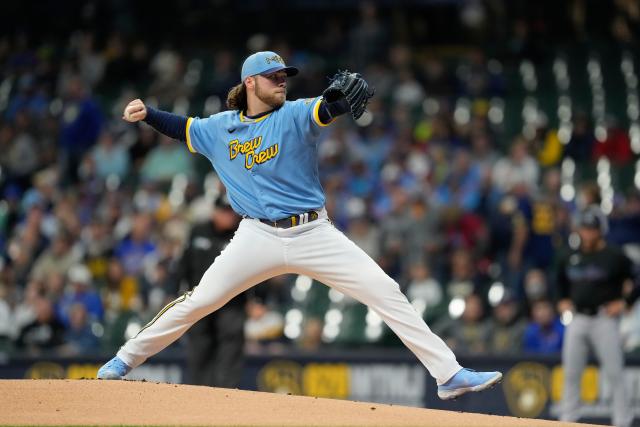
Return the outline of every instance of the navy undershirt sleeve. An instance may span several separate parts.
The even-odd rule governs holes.
[[[164,111],[158,110],[147,106],[147,114],[144,121],[161,133],[175,139],[182,141],[186,141],[186,127],[188,118]]]
[[[320,120],[323,124],[327,124],[337,117],[349,111],[350,109],[349,105],[345,98],[343,98],[333,102],[329,103],[323,99],[320,106],[318,110],[318,116]]]

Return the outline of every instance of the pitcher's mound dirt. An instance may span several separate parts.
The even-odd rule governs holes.
[[[0,424],[21,425],[171,425],[175,426],[194,425],[204,426],[219,425],[338,426],[555,426],[562,424],[547,421],[413,408],[381,404],[346,401],[194,386],[125,381],[75,380],[0,380]]]

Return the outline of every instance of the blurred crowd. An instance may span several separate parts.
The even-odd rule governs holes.
[[[554,264],[558,251],[572,241],[572,215],[584,205],[601,204],[610,217],[609,241],[624,246],[633,260],[640,263],[640,178],[634,174],[637,159],[628,130],[618,121],[610,120],[604,136],[598,136],[589,114],[574,113],[570,135],[562,135],[552,121],[541,116],[521,132],[508,132],[504,116],[514,86],[508,76],[528,54],[538,62],[546,53],[536,42],[540,27],[526,20],[515,20],[504,48],[492,59],[476,48],[429,54],[408,42],[395,42],[399,25],[387,22],[371,3],[361,8],[357,24],[345,28],[332,21],[316,50],[307,50],[257,33],[239,50],[194,51],[152,44],[114,32],[99,37],[90,31],[77,30],[58,44],[20,34],[0,38],[0,350],[23,354],[85,355],[111,353],[176,296],[198,284],[182,281],[178,268],[193,225],[216,216],[214,205],[223,189],[205,158],[190,154],[183,144],[158,134],[146,124],[132,125],[121,120],[123,106],[134,98],[183,115],[205,116],[222,110],[227,89],[239,82],[239,65],[248,51],[270,48],[303,71],[290,82],[290,98],[318,96],[327,84],[326,76],[347,66],[362,73],[377,90],[367,113],[356,123],[344,116],[328,129],[319,145],[320,171],[331,220],[396,279],[427,323],[459,353],[558,353],[561,347],[564,327],[555,306]],[[283,276],[262,284],[248,294],[246,333],[248,344],[258,351],[273,345],[313,349],[331,345],[337,333],[325,327],[336,320],[326,312],[302,311],[304,327],[294,330],[286,326],[299,320],[300,292],[310,288],[301,278]],[[606,41],[611,46],[634,46],[640,15],[635,1],[617,1]],[[640,349],[640,308],[634,307],[624,318],[626,351]],[[481,2],[466,2],[459,15],[470,34],[487,24]],[[580,17],[585,2],[575,1],[569,14],[577,36],[586,31]],[[613,184],[613,194],[603,190],[603,175]],[[361,339],[343,345],[362,345]],[[328,304],[341,299],[332,294]]]

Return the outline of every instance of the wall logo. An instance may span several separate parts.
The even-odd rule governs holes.
[[[273,361],[264,366],[258,373],[257,382],[258,390],[263,391],[281,393],[289,393],[297,395],[302,394],[302,366],[296,362],[284,361]]]
[[[542,364],[533,362],[522,362],[510,369],[506,375],[503,384],[503,388],[506,400],[510,410],[515,416],[524,417],[535,418],[539,416],[545,408],[549,398],[550,373],[548,367]]]

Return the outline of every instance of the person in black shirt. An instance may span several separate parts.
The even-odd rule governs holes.
[[[33,299],[32,306],[34,310],[35,316],[34,320],[21,329],[16,343],[16,347],[31,355],[53,355],[64,343],[64,336],[65,330],[64,326],[56,316],[55,311],[54,304],[46,298],[41,296],[38,296]]]
[[[243,365],[245,309],[246,297],[244,293],[237,296],[223,307],[194,324],[187,334],[187,367],[188,375],[187,382],[192,384],[231,388],[239,387]],[[237,228],[240,218],[234,213],[225,194],[216,199],[215,208],[209,220],[195,225],[192,229],[188,244],[181,258],[178,268],[178,280],[186,282],[190,287],[195,286],[216,257],[220,254],[231,238]]]
[[[603,236],[606,231],[606,219],[597,206],[592,205],[579,214],[577,226],[580,243],[578,248],[569,252],[560,258],[557,271],[558,309],[561,313],[569,311],[573,313],[572,319],[566,330],[562,353],[562,361],[564,372],[564,385],[560,420],[565,421],[577,421],[579,416],[581,376],[587,361],[590,346],[594,350],[602,370],[613,390],[613,422],[615,426],[630,426],[633,416],[630,410],[623,375],[624,360],[619,329],[619,318],[625,308],[623,292],[626,282],[632,277],[632,265],[630,260],[617,248],[606,243]]]

